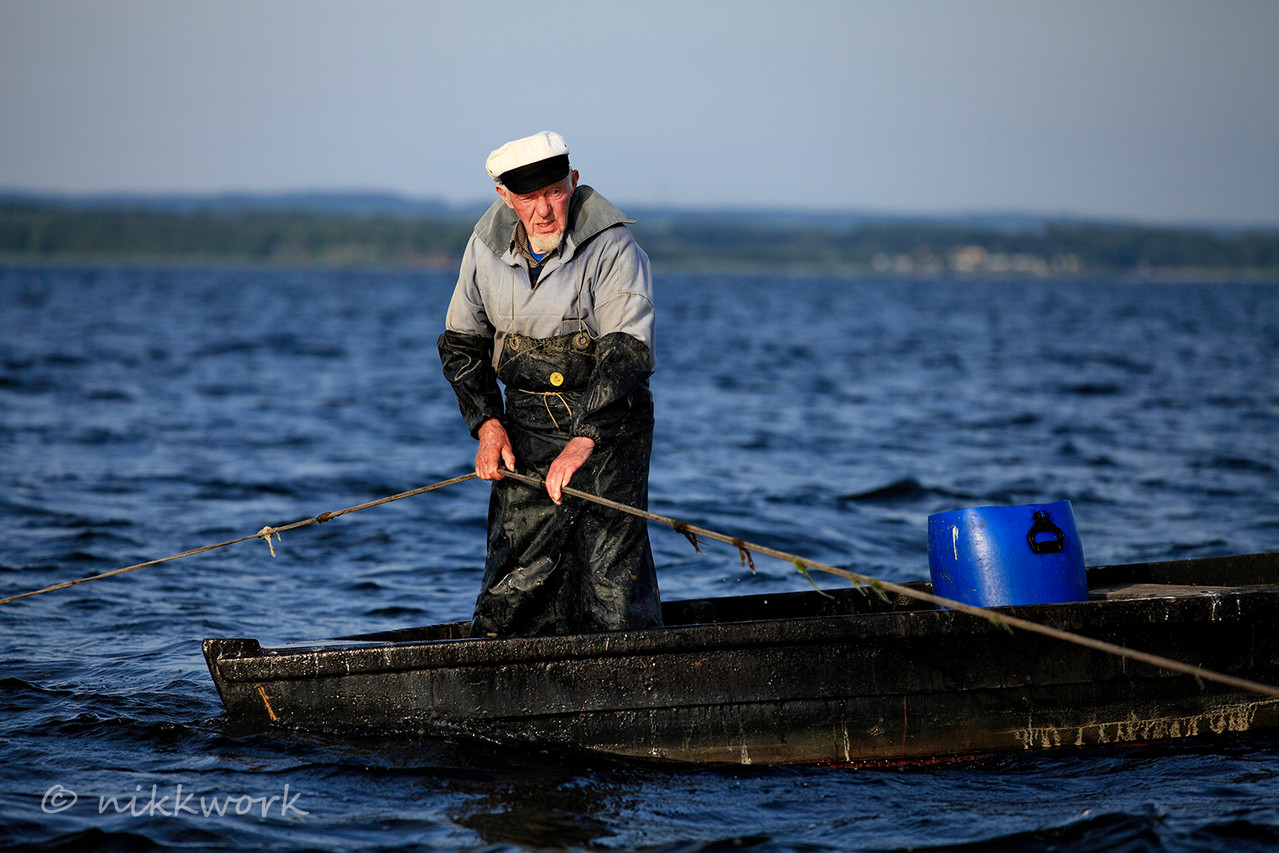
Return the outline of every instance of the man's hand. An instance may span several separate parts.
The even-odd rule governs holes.
[[[562,488],[567,485],[576,471],[590,458],[596,443],[588,437],[577,436],[571,439],[550,466],[545,481],[548,494],[554,503],[558,505],[562,503]]]
[[[479,478],[485,480],[499,480],[503,478],[499,468],[499,464],[509,470],[514,470],[516,462],[513,449],[507,433],[499,420],[492,418],[483,423],[478,430],[479,447],[476,456],[476,473]]]

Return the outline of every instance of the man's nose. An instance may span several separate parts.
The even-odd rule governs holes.
[[[551,218],[553,211],[552,207],[550,204],[549,199],[543,197],[538,200],[536,210],[537,214],[543,218]]]

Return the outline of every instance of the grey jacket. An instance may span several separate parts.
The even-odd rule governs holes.
[[[498,383],[504,344],[511,334],[543,340],[587,332],[594,342],[594,368],[572,411],[571,433],[606,442],[632,420],[651,432],[652,405],[646,380],[654,365],[654,317],[649,260],[624,225],[632,221],[589,187],[579,187],[570,203],[569,225],[558,253],[545,262],[535,287],[530,282],[526,258],[512,246],[516,215],[499,198],[479,221],[469,241],[438,345],[445,375],[454,388],[464,420],[474,436],[485,419],[507,415]],[[513,356],[507,368],[522,361]]]
[[[535,287],[530,285],[526,259],[511,246],[517,216],[499,198],[478,222],[467,245],[445,324],[447,331],[493,339],[493,365],[498,365],[505,336],[512,333],[537,338],[548,338],[585,330],[595,339],[620,331],[637,338],[647,348],[649,370],[655,363],[654,318],[651,273],[648,258],[624,225],[633,222],[591,187],[580,186],[570,205],[569,226],[559,253],[546,261]]]

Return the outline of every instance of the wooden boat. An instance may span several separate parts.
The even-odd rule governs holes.
[[[203,651],[230,720],[249,725],[389,732],[413,730],[527,742],[689,762],[870,764],[930,761],[1002,751],[1077,747],[1256,732],[1279,728],[1279,699],[999,625],[896,595],[883,599],[862,589],[847,589],[666,602],[664,628],[629,632],[512,639],[465,639],[466,622],[405,629],[298,646],[264,648],[254,639],[208,639]],[[1088,601],[998,609],[1046,625],[1269,685],[1279,685],[1279,552],[1203,559],[1090,568]]]

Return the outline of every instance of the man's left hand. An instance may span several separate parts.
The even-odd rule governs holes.
[[[578,436],[571,439],[555,460],[550,465],[545,481],[548,494],[554,503],[558,505],[562,503],[562,488],[568,485],[573,475],[592,455],[595,445],[594,439]]]

